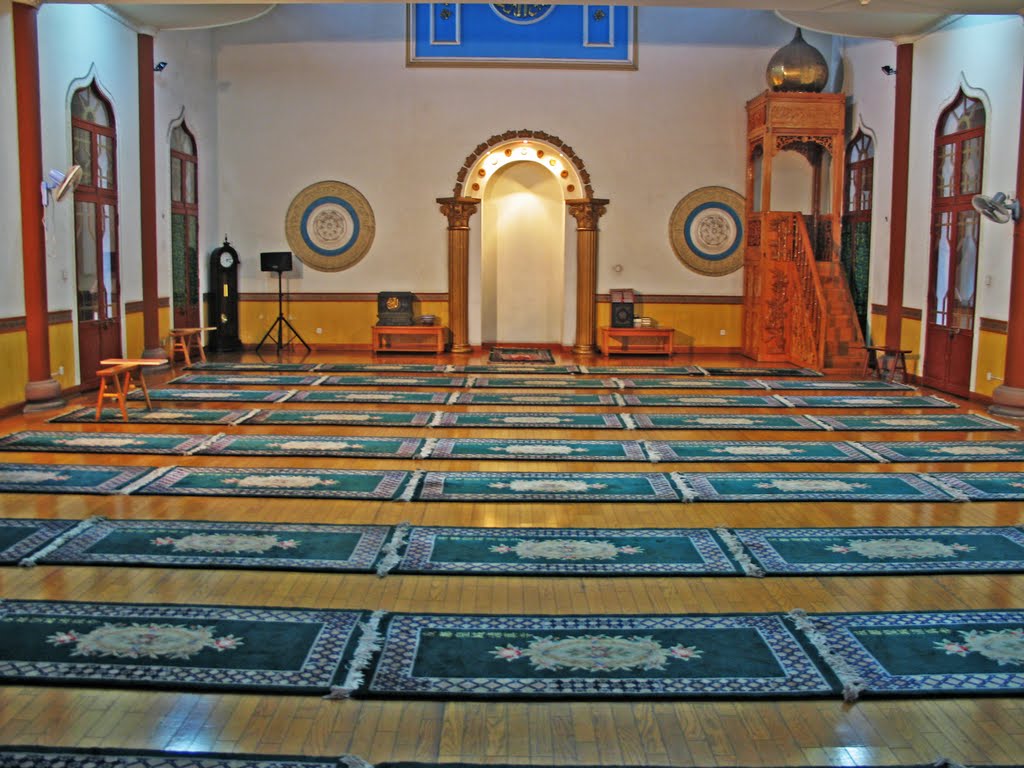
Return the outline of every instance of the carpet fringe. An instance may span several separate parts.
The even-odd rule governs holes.
[[[428,428],[432,428],[440,426],[440,423],[444,416],[444,412],[440,411],[434,411],[430,421],[427,425]]]
[[[999,426],[1000,429],[1011,429],[1014,431],[1019,431],[1020,429],[1018,426],[999,421],[983,415],[971,413],[971,416]]]
[[[919,473],[913,475],[952,497],[958,501],[970,501],[971,497],[967,494],[945,483],[937,476]]]
[[[70,529],[61,534],[47,545],[19,561],[18,565],[22,567],[34,567],[37,562],[63,546],[67,541],[77,536],[98,523],[107,520],[102,516],[92,516],[81,521]]]
[[[589,368],[585,366],[578,366],[576,372],[576,373],[583,374],[589,374],[590,372]]]
[[[338,761],[339,765],[347,766],[345,768],[374,768],[373,764],[372,764],[357,756],[346,754],[339,756]]]
[[[426,438],[422,447],[418,453],[417,458],[422,459],[429,459],[439,440],[438,438]]]
[[[764,570],[754,562],[746,552],[738,538],[728,529],[721,527],[714,530],[726,545],[731,555],[740,565],[746,575],[752,577],[763,578],[765,574]]]
[[[694,367],[701,375],[706,376],[710,376],[711,374],[704,368],[698,365],[694,366]]]
[[[785,407],[790,408],[796,408],[796,405],[792,402],[786,397],[782,395],[771,395],[772,398],[782,403]]]
[[[825,431],[834,432],[835,430],[834,428],[819,418],[812,415],[805,415],[804,417],[809,421],[818,426]]]
[[[310,386],[318,386],[322,385],[330,377],[327,375],[323,375],[318,378],[311,383]]]
[[[147,485],[173,470],[179,467],[171,466],[156,468],[116,492],[120,495],[130,495],[146,485]]]
[[[698,499],[699,495],[686,481],[682,474],[677,472],[671,472],[670,477],[673,484],[679,492],[681,496],[681,501],[686,502],[692,502]]]
[[[466,377],[463,386],[465,388],[472,388],[476,386],[476,383],[479,378],[480,377],[473,375]]]
[[[855,448],[855,449],[864,453],[877,462],[882,463],[891,463],[890,460],[878,453],[859,442],[853,441],[846,441],[846,444]]]
[[[195,455],[208,447],[209,445],[226,436],[226,433],[217,433],[208,437],[192,448],[182,455],[189,456]]]
[[[363,631],[349,665],[348,672],[342,686],[332,686],[330,693],[323,698],[335,700],[350,698],[352,694],[362,686],[366,672],[375,653],[381,650],[383,637],[378,630],[379,624],[385,615],[385,611],[374,611],[366,622],[360,622],[359,627]]]
[[[626,406],[627,404],[624,399],[620,394],[616,393],[611,393],[615,403],[620,406]]]
[[[294,396],[298,394],[298,390],[294,389],[291,389],[286,391],[285,395],[280,399],[273,402],[279,403],[283,403],[291,400]]]
[[[839,679],[843,687],[843,698],[845,703],[854,703],[867,686],[863,679],[846,660],[832,649],[823,631],[819,630],[812,619],[801,609],[793,609],[785,615],[793,621],[797,629],[802,631]]]
[[[408,533],[411,526],[409,522],[403,522],[396,525],[392,537],[381,549],[382,557],[376,568],[377,575],[382,578],[397,566],[400,561],[399,550],[406,546]]]
[[[647,456],[650,463],[659,463],[663,460],[658,452],[653,447],[656,443],[653,441],[642,440],[644,441],[639,441],[642,449]]]
[[[230,423],[231,426],[236,426],[241,424],[258,415],[261,411],[261,409],[252,409]]]
[[[447,405],[455,405],[459,404],[460,393],[456,392],[450,394],[444,404]]]
[[[619,414],[619,415],[625,425],[626,430],[637,430],[638,428],[634,420],[630,414],[624,413]]]
[[[626,387],[625,383],[623,380],[613,376],[610,380],[616,389],[625,389]]]
[[[425,474],[424,470],[415,470],[412,474],[405,489],[399,498],[400,501],[412,501],[415,496],[421,482]]]
[[[762,380],[758,379],[754,379],[753,382],[758,385],[762,388],[766,390],[771,390],[772,388],[770,384]]]

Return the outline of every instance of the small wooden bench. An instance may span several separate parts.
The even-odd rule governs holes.
[[[215,330],[215,327],[191,327],[187,328],[173,328],[169,332],[172,343],[172,347],[170,355],[172,363],[176,352],[180,351],[183,353],[186,366],[191,366],[190,348],[194,347],[198,349],[200,360],[205,362],[206,358],[202,343],[202,333]]]
[[[116,400],[124,420],[128,421],[126,399],[129,393],[137,388],[142,390],[147,410],[153,409],[142,370],[145,366],[157,366],[166,364],[166,360],[154,359],[109,358],[100,361],[101,365],[110,366],[96,372],[100,382],[97,399],[96,422],[101,419],[104,400],[109,399]],[[138,385],[134,381],[132,375],[138,371]]]
[[[905,380],[907,375],[906,360],[906,355],[913,351],[909,349],[901,349],[882,345],[884,346],[864,346],[867,353],[865,360],[864,375],[867,376],[873,367],[877,376],[891,383],[895,380],[897,373],[901,373],[901,381]],[[878,353],[882,353],[882,361],[888,361],[888,369],[886,373],[878,359]]]

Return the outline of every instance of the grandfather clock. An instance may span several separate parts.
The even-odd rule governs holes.
[[[216,329],[209,335],[208,348],[215,352],[228,352],[240,350],[242,346],[239,334],[238,278],[239,262],[238,254],[225,237],[223,245],[213,250],[210,257],[210,299],[208,313],[209,325]]]

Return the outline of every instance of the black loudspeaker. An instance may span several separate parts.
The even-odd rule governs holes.
[[[292,271],[292,252],[264,252],[260,254],[260,267],[262,272],[273,272],[280,273]]]
[[[631,290],[610,290],[611,306],[611,327],[620,328],[633,327],[635,314],[634,309],[634,292]]]
[[[377,326],[409,326],[413,324],[413,317],[414,313],[413,304],[415,297],[411,292],[386,291],[378,293],[378,313]]]

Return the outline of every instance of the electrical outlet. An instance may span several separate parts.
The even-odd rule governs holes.
[[[726,329],[721,329],[720,332],[720,336],[725,336],[727,333]]]
[[[58,375],[62,377],[65,373],[65,369],[63,365],[62,365],[58,367]]]
[[[993,378],[993,374],[991,371],[987,371],[989,372],[986,372],[986,380],[990,382]]]
[[[322,327],[317,327],[315,330],[316,334],[322,334],[323,332],[323,331]]]

